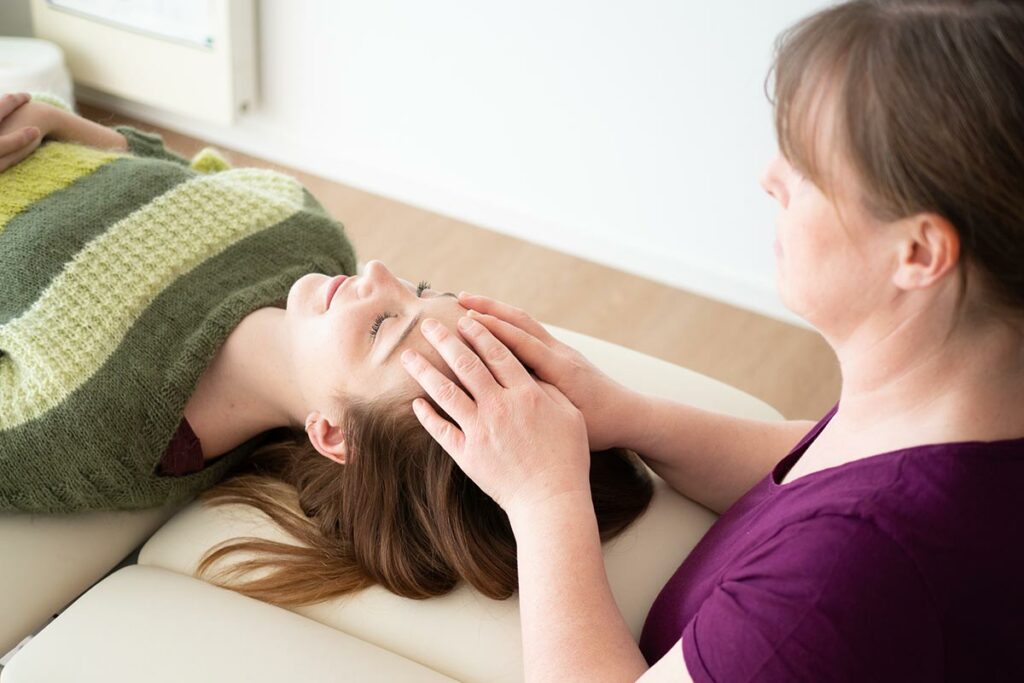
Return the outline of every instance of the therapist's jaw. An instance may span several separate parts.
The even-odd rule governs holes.
[[[348,277],[337,290],[327,306],[327,291],[333,277],[317,273],[306,274],[294,283],[287,297],[285,311],[288,341],[295,383],[308,410],[305,424],[325,418],[334,426],[342,423],[343,396],[371,400],[385,396],[406,396],[410,404],[413,397],[426,394],[399,361],[402,351],[412,348],[432,362],[442,373],[455,380],[454,374],[421,332],[420,325],[427,317],[437,319],[457,335],[456,322],[467,310],[459,304],[456,298],[396,277],[382,262],[373,260],[367,263],[362,274]],[[408,325],[418,316],[416,323],[403,335]]]

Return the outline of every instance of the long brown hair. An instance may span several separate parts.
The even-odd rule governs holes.
[[[202,576],[220,557],[251,550],[256,556],[223,568],[210,582],[280,606],[296,606],[318,602],[378,584],[399,595],[419,599],[446,594],[462,579],[490,598],[506,599],[518,589],[515,539],[505,512],[469,479],[420,424],[411,409],[410,397],[380,398],[370,401],[347,397],[342,422],[349,453],[344,466],[318,453],[300,428],[280,427],[283,437],[262,447],[221,483],[199,494],[205,505],[247,504],[258,508],[299,543],[295,545],[254,538],[228,539],[206,552],[196,571]],[[627,528],[647,507],[654,491],[650,475],[635,453],[620,448],[592,453],[590,475],[592,498],[602,542]],[[263,576],[238,582],[247,572],[263,569]],[[445,412],[426,396],[441,416]]]
[[[880,221],[889,222],[921,212],[936,212],[954,225],[960,240],[961,266],[973,264],[989,295],[979,301],[999,315],[1024,312],[1024,59],[1024,3],[992,0],[858,0],[829,7],[794,24],[776,38],[774,59],[764,89],[774,107],[775,127],[781,153],[833,199],[837,188],[824,171],[829,164],[816,148],[818,103],[825,92],[834,93],[835,136],[828,146],[851,163],[862,193],[859,205]],[[963,303],[968,283],[967,267],[959,267],[961,284],[958,306]],[[774,99],[767,85],[774,72]]]

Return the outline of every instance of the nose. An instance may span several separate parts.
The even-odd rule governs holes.
[[[778,201],[782,206],[786,206],[788,199],[784,183],[781,181],[780,168],[782,161],[781,153],[777,153],[775,157],[770,161],[764,169],[759,179],[759,183],[764,190]]]
[[[363,298],[370,295],[375,291],[385,288],[393,287],[400,284],[398,280],[384,264],[384,263],[378,260],[370,260],[365,264],[362,276],[356,284],[358,297]]]

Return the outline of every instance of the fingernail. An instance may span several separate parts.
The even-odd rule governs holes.
[[[434,332],[441,326],[436,320],[427,318],[422,324],[423,331],[428,332]]]
[[[458,327],[464,331],[468,331],[473,328],[476,322],[467,317],[461,317],[458,322]]]
[[[471,309],[466,314],[474,318],[480,315],[476,310]]]
[[[468,292],[462,291],[459,292],[459,297],[471,296]]]
[[[413,361],[415,357],[415,352],[411,349],[406,349],[401,355],[400,359],[404,362],[408,363]]]

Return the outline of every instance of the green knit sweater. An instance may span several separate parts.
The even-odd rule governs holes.
[[[211,462],[200,472],[178,477],[156,475],[156,467],[182,419],[185,406],[206,367],[234,327],[254,309],[283,304],[294,281],[306,273],[355,274],[357,257],[341,226],[295,178],[277,171],[232,167],[210,147],[190,161],[166,149],[160,136],[127,126],[115,126],[130,141],[128,154],[57,141],[44,141],[30,156],[0,175],[0,510],[54,513],[110,509],[136,509],[183,502],[222,479],[230,468],[273,435],[266,431]],[[70,109],[54,97],[33,97]]]

